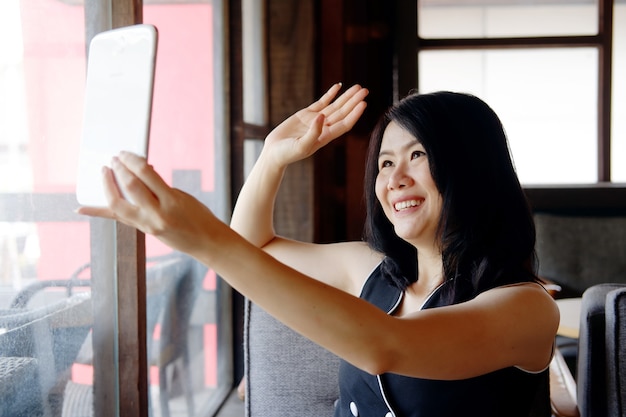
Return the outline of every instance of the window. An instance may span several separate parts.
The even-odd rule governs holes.
[[[230,212],[228,181],[227,146],[228,140],[225,128],[225,101],[226,89],[223,81],[225,63],[222,57],[225,39],[222,23],[224,16],[221,1],[201,0],[167,1],[149,1],[144,1],[143,22],[155,25],[159,32],[149,157],[156,170],[172,185],[193,195],[209,207],[223,220],[227,220]],[[170,408],[192,416],[193,411],[206,415],[214,414],[233,384],[230,290],[214,273],[193,261],[191,278],[193,286],[181,281],[179,288],[173,288],[176,298],[169,305],[167,298],[156,301],[164,304],[160,313],[181,319],[186,316],[187,322],[170,322],[148,315],[148,324],[156,322],[153,335],[148,334],[148,349],[150,393],[179,392],[183,395],[170,396]],[[171,250],[151,236],[146,236],[146,256],[148,260],[161,258]],[[188,328],[188,335],[177,340],[173,337],[180,328]],[[152,294],[147,287],[148,312],[150,312]],[[191,304],[189,310],[181,309],[181,303]],[[156,346],[161,346],[161,357],[157,359]],[[151,350],[149,340],[159,340]],[[151,268],[149,263],[147,272],[149,284]],[[172,351],[180,354],[179,358],[170,355]],[[164,386],[161,378],[167,378]]]
[[[156,25],[159,37],[149,160],[168,182],[196,196],[225,221],[230,210],[226,84],[225,11],[221,0],[146,0],[142,2],[99,0],[1,0],[0,11],[0,253],[0,408],[8,415],[51,415],[138,416],[188,413],[192,407],[196,415],[212,415],[233,386],[231,291],[212,271],[162,245],[154,239],[105,220],[85,218],[74,214],[77,159],[81,129],[87,41],[98,31],[143,22]]]
[[[626,165],[622,163],[626,148],[626,121],[616,115],[624,113],[626,104],[626,33],[626,3],[622,1],[600,0],[571,1],[565,0],[546,0],[532,3],[515,0],[485,0],[467,1],[445,0],[420,0],[417,4],[417,68],[413,67],[417,74],[419,91],[424,92],[442,89],[468,92],[483,98],[500,116],[506,129],[515,164],[521,181],[526,184],[564,184],[626,181]]]
[[[2,372],[0,408],[8,415],[50,415],[54,408],[62,405],[66,387],[87,376],[84,369],[73,368],[73,364],[84,364],[90,359],[78,355],[90,334],[93,314],[89,275],[80,268],[90,262],[90,244],[89,221],[72,213],[75,203],[73,192],[76,173],[83,87],[85,76],[85,33],[84,10],[81,5],[55,0],[5,0],[0,5],[0,215],[0,327],[0,361]]]

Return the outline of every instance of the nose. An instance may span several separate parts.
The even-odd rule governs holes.
[[[413,181],[412,177],[408,173],[403,165],[397,165],[393,170],[393,171],[389,177],[387,188],[390,190],[395,190],[403,188],[412,185]]]

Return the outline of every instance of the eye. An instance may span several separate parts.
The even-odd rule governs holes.
[[[384,160],[380,162],[380,168],[384,168],[392,166],[394,164],[389,160]]]
[[[420,157],[421,156],[425,156],[426,154],[425,152],[417,150],[416,150],[411,153],[411,159],[416,159]]]

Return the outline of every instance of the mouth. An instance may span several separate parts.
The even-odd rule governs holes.
[[[407,200],[398,202],[394,204],[394,209],[398,212],[419,206],[423,203],[424,199],[418,200],[413,199],[411,200]]]

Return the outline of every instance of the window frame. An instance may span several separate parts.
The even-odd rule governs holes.
[[[598,87],[597,108],[598,112],[597,143],[597,183],[611,183],[611,122],[612,84],[613,20],[614,0],[598,0],[598,31],[597,35],[569,36],[466,38],[423,38],[419,36],[418,27],[419,0],[412,2],[397,2],[397,33],[414,33],[416,37],[396,36],[397,59],[396,68],[397,78],[393,96],[397,99],[399,91],[407,91],[419,85],[418,56],[421,51],[444,50],[500,49],[527,48],[567,48],[592,47],[598,49]]]
[[[146,336],[145,236],[137,230],[110,220],[90,219],[90,227],[92,262],[92,289],[99,296],[94,298],[94,313],[93,336],[94,386],[99,386],[94,392],[94,416],[148,416],[148,388]],[[97,33],[119,27],[143,23],[143,2],[126,0],[95,0],[84,2],[87,57],[90,42]],[[106,279],[114,275],[115,280]],[[110,363],[114,365],[111,373]]]
[[[244,183],[246,174],[245,147],[246,142],[258,138],[260,143],[270,131],[269,117],[265,119],[265,124],[246,123],[244,112],[244,64],[245,58],[243,45],[244,41],[243,26],[243,0],[233,0],[228,2],[229,44],[240,46],[229,48],[229,88],[230,148],[230,180],[231,210],[234,206],[238,195]],[[234,372],[235,381],[240,381],[243,376],[244,362],[243,342],[244,326],[244,311],[245,299],[240,293],[233,291],[232,297]],[[265,26],[263,38],[257,40],[263,43],[263,55],[267,56],[267,29]],[[262,0],[263,4],[260,8],[263,14],[260,18],[267,23],[267,14],[268,1]],[[263,62],[266,70],[263,80],[267,87],[269,84],[267,66],[267,62]],[[268,107],[269,101],[267,95],[268,87],[266,89],[265,106]],[[265,114],[270,114],[268,109]]]

